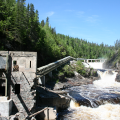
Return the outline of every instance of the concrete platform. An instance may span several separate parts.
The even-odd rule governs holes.
[[[7,97],[0,97],[0,116],[5,117],[11,116],[10,115],[12,111],[12,106],[13,102],[12,99],[8,100],[7,101]]]
[[[0,102],[3,101],[7,101],[8,97],[3,96],[1,97],[0,95]]]

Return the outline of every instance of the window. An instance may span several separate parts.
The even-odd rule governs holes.
[[[20,84],[15,84],[15,94],[19,94],[20,92]]]
[[[17,65],[17,61],[13,61],[13,71],[19,71],[19,66]]]
[[[17,61],[13,61],[13,65],[17,65]]]
[[[0,86],[0,96],[5,96],[5,86]]]
[[[31,60],[30,62],[30,69],[31,67]]]

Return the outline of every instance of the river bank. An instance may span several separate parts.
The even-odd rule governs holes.
[[[54,73],[52,78],[51,79],[48,75],[46,78],[46,81],[48,81],[45,86],[50,89],[55,90],[62,90],[72,86],[77,86],[81,85],[92,84],[94,80],[96,80],[100,78],[101,77],[97,74],[97,70],[92,68],[87,68],[83,66],[85,65],[82,65],[82,62],[78,61],[79,62],[75,61],[71,61],[70,64],[65,66],[58,71]]]

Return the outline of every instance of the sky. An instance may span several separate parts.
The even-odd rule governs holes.
[[[87,40],[89,42],[100,44],[103,42],[105,44],[113,46],[115,42],[118,38],[119,41],[120,37],[120,31],[119,33],[120,27],[120,0],[26,0],[26,6],[28,3],[32,3],[34,6],[36,11],[37,9],[39,13],[39,21],[41,22],[42,20],[46,21],[46,18],[49,17],[49,24],[50,24],[52,28],[56,27],[56,33],[65,34],[63,35],[68,35],[71,37],[83,39]]]

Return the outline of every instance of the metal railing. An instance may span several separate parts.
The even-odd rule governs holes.
[[[87,62],[94,62],[92,61],[97,62],[104,62],[108,59],[89,59],[81,58],[77,58],[77,62],[79,60],[83,60]]]

